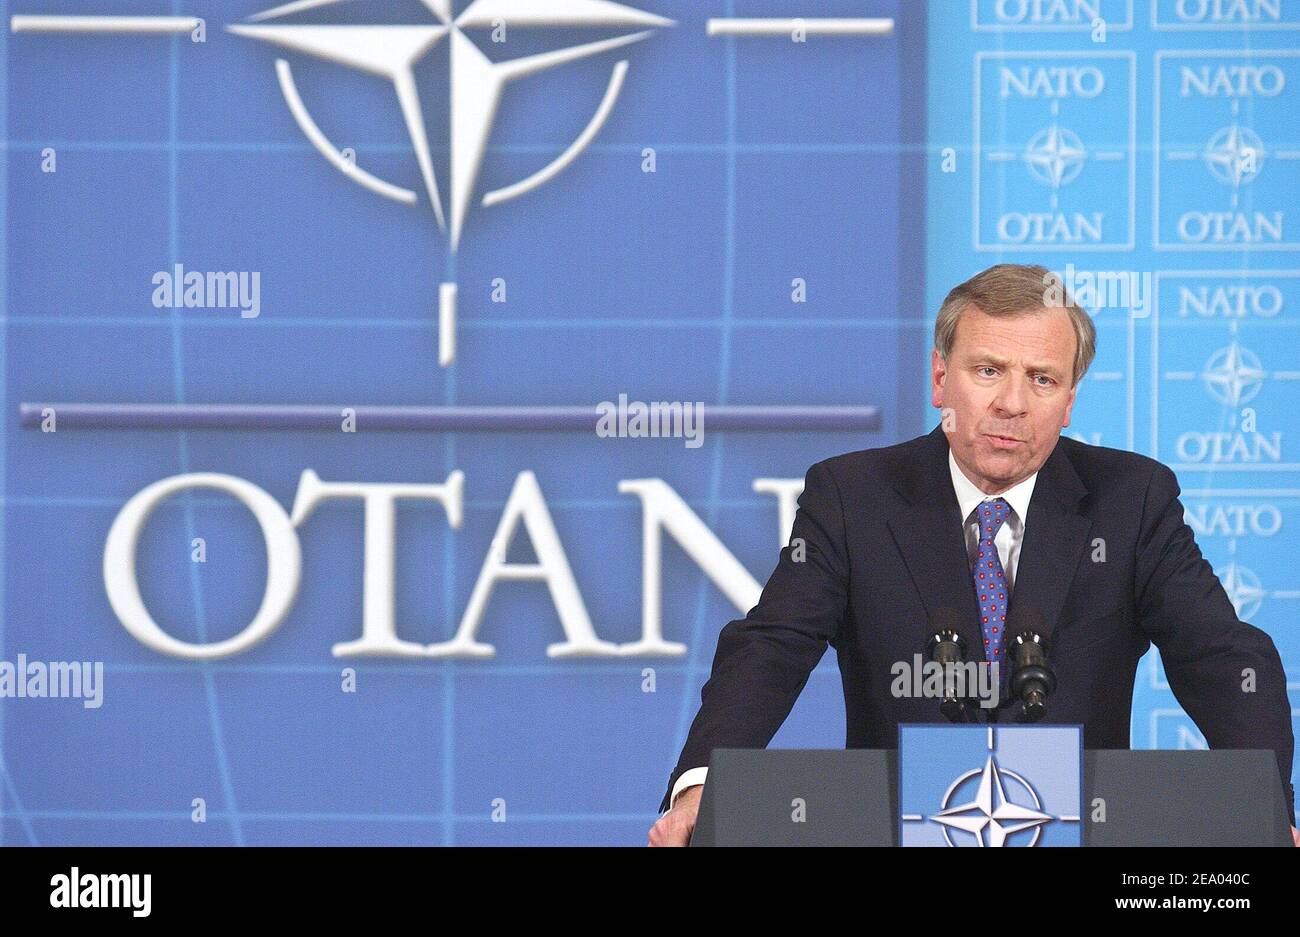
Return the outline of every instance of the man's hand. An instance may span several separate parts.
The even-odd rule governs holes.
[[[670,810],[659,819],[649,831],[648,846],[654,847],[669,846],[687,846],[696,823],[700,799],[702,795],[703,785],[694,785],[683,790],[677,797]]]
[[[1300,830],[1293,826],[1292,829],[1293,840],[1296,847],[1300,847]]]

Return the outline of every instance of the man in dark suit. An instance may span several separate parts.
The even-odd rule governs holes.
[[[1129,748],[1132,693],[1138,661],[1153,643],[1158,646],[1171,689],[1213,748],[1273,749],[1294,823],[1290,779],[1293,738],[1283,665],[1269,635],[1241,621],[1186,524],[1174,473],[1151,458],[1063,438],[1079,384],[1095,353],[1095,330],[1091,319],[1065,292],[1059,278],[1042,267],[1002,264],[982,272],[948,294],[936,321],[930,390],[942,423],[927,435],[890,447],[855,452],[822,461],[808,470],[790,540],[753,610],[723,628],[699,709],[650,836],[650,845],[684,845],[690,838],[712,749],[767,746],[828,646],[836,648],[845,699],[848,747],[896,748],[898,724],[936,721],[938,701],[893,693],[897,662],[911,662],[938,628],[952,628],[964,638],[968,658],[997,664],[1005,677],[1011,642],[1026,626],[1045,634],[1057,682],[1044,721],[1083,725],[1085,748]],[[974,710],[976,721],[1010,720],[1004,708]]]

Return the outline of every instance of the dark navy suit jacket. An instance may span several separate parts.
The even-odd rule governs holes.
[[[1044,722],[1083,725],[1084,748],[1129,748],[1133,689],[1138,661],[1153,643],[1158,647],[1172,691],[1213,748],[1273,749],[1294,823],[1290,777],[1294,744],[1284,669],[1269,635],[1241,620],[1185,523],[1175,474],[1157,461],[1126,451],[1090,446],[1062,436],[1039,472],[1029,507],[1007,620],[1034,623],[1049,635],[1049,658],[1058,680]],[[898,724],[941,722],[937,700],[894,697],[892,665],[914,659],[936,627],[956,627],[973,656],[982,659],[983,645],[960,512],[950,476],[947,438],[938,426],[931,433],[898,445],[849,453],[817,463],[807,473],[791,537],[803,541],[801,560],[786,546],[754,609],[723,627],[702,702],[668,787],[688,768],[707,766],[713,748],[764,748],[779,728],[828,645],[837,651],[844,692],[848,747],[896,748]],[[1254,672],[1254,692],[1243,692],[1246,668]]]

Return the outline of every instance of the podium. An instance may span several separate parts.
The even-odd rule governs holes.
[[[1084,752],[1082,822],[1085,846],[1293,846],[1275,754],[1271,751],[1223,750],[1188,751],[1089,750]],[[898,752],[890,750],[788,750],[718,749],[713,752],[691,846],[894,846],[899,842]],[[1098,799],[1105,809],[1099,819]]]

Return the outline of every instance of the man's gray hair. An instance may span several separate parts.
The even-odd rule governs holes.
[[[1026,315],[1049,308],[1064,308],[1069,315],[1076,337],[1076,347],[1072,385],[1077,385],[1093,361],[1096,347],[1096,329],[1091,317],[1071,297],[1057,274],[1042,266],[1017,264],[998,264],[990,267],[952,289],[942,303],[935,323],[934,347],[946,362],[952,348],[959,317],[969,307],[974,306],[987,315],[996,317]]]

